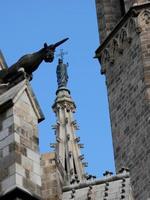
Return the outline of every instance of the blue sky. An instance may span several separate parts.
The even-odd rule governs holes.
[[[85,159],[89,164],[87,171],[99,177],[102,175],[105,170],[109,170],[114,171],[114,167],[112,146],[108,107],[108,102],[105,83],[105,77],[100,74],[100,67],[97,60],[93,59],[94,53],[99,44],[99,40],[96,15],[95,0],[29,0],[12,0],[1,0],[1,4],[0,21],[1,25],[0,40],[0,47],[6,59],[8,66],[9,66],[18,60],[24,54],[33,52],[43,47],[44,42],[50,43],[54,43],[66,37],[71,38],[55,52],[58,54],[61,48],[68,52],[63,61],[69,63],[68,73],[69,75],[69,80],[68,87],[71,91],[72,97],[76,103],[77,109],[75,117],[80,127],[80,131],[76,134],[81,137],[81,142],[85,144],[85,149],[81,152],[85,154]],[[39,69],[34,73],[34,77],[31,83],[46,118],[39,126],[40,144],[40,148],[41,152],[45,152],[50,151],[49,143],[54,142],[54,134],[51,125],[55,123],[56,118],[51,108],[55,98],[55,92],[57,88],[56,73],[56,68],[58,59],[56,56],[54,62],[49,64],[42,63]]]

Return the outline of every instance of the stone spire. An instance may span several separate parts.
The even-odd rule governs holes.
[[[63,63],[63,59],[59,59],[58,62],[57,71],[56,69],[57,76],[58,88],[56,94],[56,98],[54,103],[52,107],[54,112],[55,112],[57,119],[56,125],[53,126],[54,130],[55,128],[56,140],[55,148],[56,154],[56,159],[62,168],[66,178],[66,185],[82,182],[84,178],[84,163],[82,163],[84,157],[80,152],[80,148],[84,147],[82,146],[84,145],[79,144],[80,140],[80,138],[76,136],[75,132],[78,130],[78,126],[76,120],[74,120],[73,113],[74,113],[76,108],[75,104],[70,95],[70,91],[67,88],[68,75],[67,74],[67,65]]]

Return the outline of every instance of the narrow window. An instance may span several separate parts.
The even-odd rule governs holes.
[[[76,175],[77,173],[75,162],[74,157],[73,159],[74,171]]]
[[[67,162],[66,153],[65,156],[65,171],[68,172]]]

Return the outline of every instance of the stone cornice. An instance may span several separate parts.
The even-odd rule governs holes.
[[[111,176],[107,178],[96,180],[83,183],[78,184],[76,185],[72,185],[63,187],[63,192],[66,192],[71,190],[72,189],[80,189],[88,187],[90,185],[96,185],[103,184],[107,182],[112,182],[124,179],[130,178],[130,174],[127,172],[128,173],[123,174],[125,173],[121,174],[118,174],[114,176]]]
[[[129,18],[130,16],[134,16],[138,15],[138,14],[142,9],[146,8],[150,8],[150,3],[144,3],[146,4],[135,5],[132,7],[130,9],[124,16],[116,26],[113,30],[104,41],[98,48],[95,52],[95,58],[100,58],[100,55],[101,53],[111,40],[114,36],[120,29]]]

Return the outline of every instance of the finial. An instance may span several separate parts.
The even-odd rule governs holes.
[[[62,61],[64,59],[64,55],[68,54],[68,52],[64,52],[63,49],[60,49],[60,53],[56,55],[58,56],[56,57],[60,57]]]
[[[103,172],[103,176],[108,177],[113,175],[113,172],[107,171],[106,170],[104,174]]]

